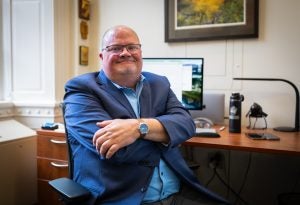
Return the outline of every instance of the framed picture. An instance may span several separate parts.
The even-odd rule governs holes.
[[[165,0],[165,42],[195,41],[206,40],[226,39],[247,38],[258,38],[258,14],[259,0],[232,0],[224,1],[216,0],[212,1],[204,0],[199,1],[189,0]]]
[[[88,35],[88,25],[86,21],[81,21],[80,24],[80,30],[81,38],[83,39],[87,39]]]
[[[80,65],[88,65],[89,49],[87,46],[81,46],[79,47],[80,51],[79,53],[80,57],[79,55],[79,61]]]
[[[79,2],[78,9],[79,7],[79,18],[87,20],[89,20],[90,14],[90,4],[89,0],[78,0]]]

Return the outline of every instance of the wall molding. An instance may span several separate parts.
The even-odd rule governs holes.
[[[14,107],[13,103],[9,102],[0,102],[0,120],[4,118],[10,118],[14,116]]]
[[[5,119],[17,119],[17,120],[33,129],[40,128],[43,123],[48,122],[62,122],[62,114],[61,109],[59,105],[59,103],[49,104],[42,103],[38,104],[37,103],[33,104],[25,103],[2,102],[1,102],[0,105],[0,120]]]

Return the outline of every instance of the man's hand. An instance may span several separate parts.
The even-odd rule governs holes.
[[[139,138],[140,134],[138,130],[139,121],[136,119],[115,119],[113,120],[108,120],[97,123],[97,125],[101,128],[94,134],[93,139],[93,143],[100,154],[102,156],[108,159],[112,157],[119,149],[133,143]]]

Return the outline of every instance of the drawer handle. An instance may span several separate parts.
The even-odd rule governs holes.
[[[51,162],[51,165],[55,167],[68,167],[68,163],[61,163]]]
[[[51,139],[50,141],[55,144],[66,144],[66,140],[57,140]]]

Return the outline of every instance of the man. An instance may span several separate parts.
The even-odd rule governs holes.
[[[227,203],[224,199],[209,191],[202,186],[186,164],[179,151],[178,146],[194,134],[195,126],[188,112],[182,106],[171,89],[167,78],[142,71],[142,55],[141,46],[138,36],[131,28],[124,26],[117,26],[108,30],[103,37],[103,48],[100,54],[103,64],[101,71],[82,75],[71,80],[66,85],[66,92],[64,101],[66,106],[65,117],[70,142],[74,159],[74,180],[89,188],[94,196],[89,204],[118,204],[122,205],[155,204],[223,204]]]

